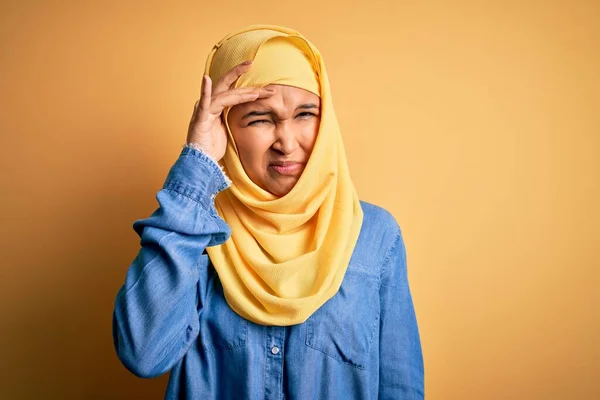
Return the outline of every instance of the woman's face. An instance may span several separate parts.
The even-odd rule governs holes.
[[[308,91],[284,85],[269,85],[275,92],[272,96],[232,107],[228,115],[228,122],[245,172],[254,183],[263,189],[279,197],[283,196],[290,192],[302,174],[314,146],[318,132],[320,120],[320,97]]]

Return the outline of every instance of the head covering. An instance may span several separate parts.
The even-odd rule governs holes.
[[[215,198],[216,211],[231,226],[232,236],[222,245],[206,248],[222,283],[225,297],[231,309],[241,316],[258,324],[284,326],[302,323],[339,290],[360,231],[363,215],[358,197],[351,181],[341,135],[332,104],[330,88],[324,64],[318,50],[299,33],[287,28],[265,25],[255,25],[229,35],[215,45],[207,60],[205,72],[216,82],[229,70],[247,60],[254,60],[251,69],[237,80],[235,87],[257,87],[273,84],[289,85],[310,91],[320,96],[321,103],[319,131],[314,147],[303,173],[291,191],[283,197],[277,197],[252,182],[245,172],[237,153],[235,142],[227,125],[229,138],[226,152],[222,161],[224,169],[232,181],[232,186]]]

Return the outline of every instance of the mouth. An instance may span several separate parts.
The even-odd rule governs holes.
[[[269,168],[279,174],[279,175],[294,176],[303,169],[305,164],[300,162],[290,161],[282,161],[280,162],[274,162],[269,165]]]

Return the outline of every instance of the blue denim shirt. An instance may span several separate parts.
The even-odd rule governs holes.
[[[113,340],[119,358],[130,371],[139,377],[152,377],[171,372],[166,399],[286,399],[291,400],[324,399],[420,399],[424,397],[423,362],[417,323],[407,279],[405,250],[400,230],[393,217],[382,208],[363,202],[364,219],[359,238],[342,284],[337,294],[320,308],[304,323],[287,327],[259,325],[241,318],[230,309],[224,298],[222,285],[205,251],[205,247],[222,244],[230,235],[230,228],[218,215],[214,206],[214,196],[228,186],[217,164],[202,153],[190,148],[184,148],[157,197],[160,206],[150,217],[134,222],[134,228],[141,238],[141,250],[128,270],[125,283],[116,297],[113,324]]]

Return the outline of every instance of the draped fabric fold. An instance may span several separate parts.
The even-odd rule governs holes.
[[[246,60],[253,60],[252,69],[237,80],[235,87],[258,87],[274,84],[294,86],[313,92],[321,98],[321,120],[315,145],[304,171],[293,189],[283,197],[278,197],[257,186],[246,174],[238,156],[234,140],[228,127],[229,141],[222,164],[232,182],[232,186],[217,196],[215,202],[218,213],[231,226],[232,236],[224,244],[208,248],[207,252],[220,278],[228,305],[239,315],[258,324],[284,326],[302,323],[339,290],[360,231],[363,216],[361,206],[350,176],[340,131],[333,107],[327,74],[319,51],[299,33],[288,28],[266,25],[254,25],[229,35],[215,45],[207,60],[205,72],[216,82],[230,69]]]

